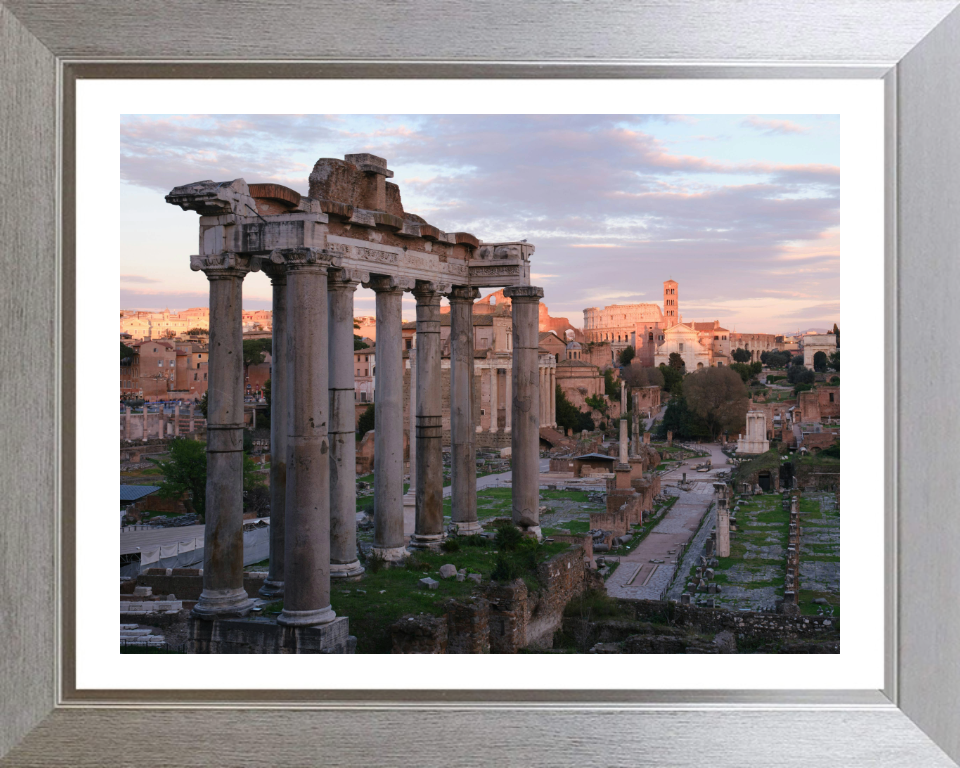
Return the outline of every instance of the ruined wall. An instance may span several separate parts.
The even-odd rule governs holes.
[[[525,648],[538,647],[552,647],[554,633],[561,627],[564,609],[569,601],[588,588],[603,587],[594,580],[601,578],[589,569],[585,548],[577,546],[552,558],[538,567],[539,588],[532,592],[520,578],[509,584],[492,583],[471,601],[447,601],[444,616],[404,616],[391,627],[392,653],[516,653]]]
[[[732,611],[657,601],[622,599],[618,601],[621,606],[633,612],[636,620],[671,624],[694,632],[706,634],[728,630],[751,638],[769,640],[823,636],[840,632],[840,618]]]

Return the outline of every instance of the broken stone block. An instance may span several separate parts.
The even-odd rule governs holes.
[[[423,588],[437,590],[439,582],[429,577],[426,577],[419,580],[419,585]]]
[[[707,585],[707,590],[709,594],[716,594],[717,590],[717,584],[712,582]]]
[[[139,597],[152,596],[152,588],[148,586],[136,586],[134,590],[133,594]]]
[[[686,592],[681,594],[681,605],[690,605],[690,594]]]
[[[466,575],[466,569],[461,569],[457,572],[456,579],[459,583],[465,581]]]
[[[446,564],[441,567],[439,572],[441,577],[445,579],[453,577],[457,574],[457,568],[452,564]]]
[[[480,584],[482,580],[482,575],[478,573],[472,573],[467,575],[467,578],[473,581],[478,584]]]

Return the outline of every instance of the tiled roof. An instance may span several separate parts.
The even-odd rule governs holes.
[[[159,490],[160,486],[145,486],[120,484],[120,502],[132,502],[151,494]]]

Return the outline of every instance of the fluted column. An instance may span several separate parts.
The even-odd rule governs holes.
[[[406,284],[394,277],[374,276],[367,285],[376,292],[376,363],[374,477],[374,539],[373,552],[389,561],[400,561],[405,555],[403,521],[403,373],[401,300]]]
[[[328,309],[329,368],[330,514],[330,579],[354,578],[364,572],[357,556],[356,525],[356,451],[354,355],[353,340],[354,294],[360,282],[368,278],[368,274],[342,269],[329,271],[327,287]]]
[[[538,337],[539,301],[543,295],[543,289],[535,286],[518,286],[505,289],[504,295],[512,300],[513,349],[512,493],[513,501],[512,519],[515,525],[540,537],[539,506],[539,427],[540,399]]]
[[[479,289],[464,287],[455,287],[449,295],[451,322],[451,368],[450,397],[452,453],[452,520],[457,526],[460,533],[470,534],[482,529],[477,521],[475,432],[473,414],[474,343],[473,328],[473,303],[479,296]]]
[[[550,400],[551,402],[550,412],[551,410],[551,425],[554,429],[557,427],[556,416],[556,388],[557,384],[556,379],[556,368],[552,366],[551,371]]]
[[[257,260],[226,252],[216,256],[191,256],[191,269],[205,272],[210,285],[210,351],[208,361],[207,470],[205,509],[203,590],[192,614],[198,618],[212,619],[246,615],[254,604],[243,588],[243,542],[242,529],[243,507],[242,472],[243,392],[242,327],[242,281],[248,272],[260,268]]]
[[[277,623],[290,626],[307,626],[327,623],[337,617],[330,604],[330,446],[328,430],[330,421],[327,292],[327,271],[333,259],[325,252],[310,248],[275,250],[270,261],[285,263],[287,271],[288,435],[287,458],[284,607]]]
[[[512,431],[512,366],[505,376],[505,433],[509,435]]]
[[[407,490],[402,499],[403,505],[404,537],[412,536],[415,531],[416,519],[416,496],[417,478],[416,455],[417,446],[416,425],[417,369],[416,336],[414,336],[414,345],[408,353],[408,360],[410,373],[409,380],[407,432],[409,436],[408,448],[409,468],[409,484]]]
[[[499,431],[498,404],[498,370],[494,364],[490,369],[490,393],[491,409],[490,432],[495,433]]]
[[[435,284],[418,282],[413,292],[417,300],[416,403],[415,457],[410,461],[417,477],[415,531],[410,540],[410,549],[436,549],[443,542],[443,488],[441,363],[440,340],[440,307],[441,295]]]
[[[288,418],[287,407],[287,381],[288,365],[286,329],[287,297],[286,273],[284,264],[265,261],[264,272],[270,277],[272,286],[271,406],[270,425],[271,432],[270,443],[271,456],[270,481],[270,544],[269,573],[258,593],[265,598],[276,598],[283,595],[285,570],[285,502],[286,494]]]

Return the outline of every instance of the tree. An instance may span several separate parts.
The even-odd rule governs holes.
[[[664,385],[664,378],[663,374],[659,368],[649,367],[643,367],[637,359],[634,360],[620,372],[628,387],[637,388],[651,386],[657,386],[662,388]]]
[[[770,352],[764,352],[761,356],[761,362],[770,368],[775,369],[783,369],[790,361],[791,356],[786,352],[772,351]]]
[[[620,385],[614,378],[613,370],[609,368],[603,371],[604,383],[604,394],[613,400],[619,400],[620,394]]]
[[[750,365],[740,362],[730,364],[729,369],[737,373],[745,384],[753,377],[752,369]]]
[[[635,356],[635,350],[633,346],[628,346],[619,352],[619,361],[621,366],[628,366]]]
[[[133,358],[137,354],[136,350],[128,346],[121,341],[120,344],[120,360],[129,359]]]
[[[662,363],[659,367],[664,382],[663,388],[668,392],[674,395],[680,394],[682,390],[682,384],[684,375],[682,370]]]
[[[680,395],[671,399],[668,404],[663,419],[658,428],[658,438],[665,439],[668,430],[672,432],[674,438],[708,438],[712,436],[706,421],[698,416],[690,410],[684,397]]]
[[[208,330],[199,327],[195,327],[186,331],[185,335],[190,336],[199,336],[208,335]]]
[[[163,498],[178,499],[189,493],[189,501],[193,509],[202,520],[205,516],[205,500],[207,473],[207,461],[206,444],[200,441],[177,437],[170,443],[169,460],[155,462],[164,476],[158,495]],[[246,453],[243,453],[243,491],[252,490],[263,484],[263,479],[256,471],[256,466]]]
[[[203,415],[204,419],[208,418],[207,412],[208,410],[208,393],[205,391],[198,404],[199,409]]]
[[[354,342],[354,351],[369,348],[369,345],[363,341],[362,337],[355,334],[353,335]]]
[[[557,425],[564,430],[569,429],[579,429],[580,412],[567,398],[559,383],[556,387],[556,393],[555,397],[556,405],[556,417]]]
[[[792,366],[802,366],[804,362],[804,358],[802,354],[793,355],[790,362]]]
[[[669,367],[676,369],[681,371],[685,369],[685,362],[680,354],[676,352],[672,352],[669,356]]]
[[[829,362],[830,367],[839,373],[840,369],[840,353],[839,349],[830,355]]]
[[[743,348],[736,348],[731,354],[731,356],[735,362],[740,363],[747,363],[751,361],[751,353]]]
[[[363,437],[367,432],[375,429],[375,406],[370,403],[361,415],[358,421],[357,432],[359,437]]]
[[[827,365],[827,355],[821,349],[814,354],[813,363],[815,371],[820,372],[826,371]]]
[[[808,369],[801,365],[792,365],[787,372],[787,379],[790,384],[812,384],[815,380],[815,375],[813,371]]]
[[[587,406],[600,412],[601,414],[606,415],[608,406],[608,401],[604,396],[600,395],[585,397],[585,402]]]
[[[691,412],[704,419],[712,437],[716,437],[722,432],[735,432],[742,431],[748,406],[747,390],[743,381],[737,373],[728,367],[709,367],[697,371],[684,378],[683,395]]]
[[[840,333],[838,325],[834,322],[833,332],[836,337],[836,339],[838,350],[840,345]]]
[[[242,343],[243,349],[243,362],[245,370],[251,365],[262,364],[265,360],[265,354],[272,354],[272,339],[267,338],[261,339],[244,339]]]

